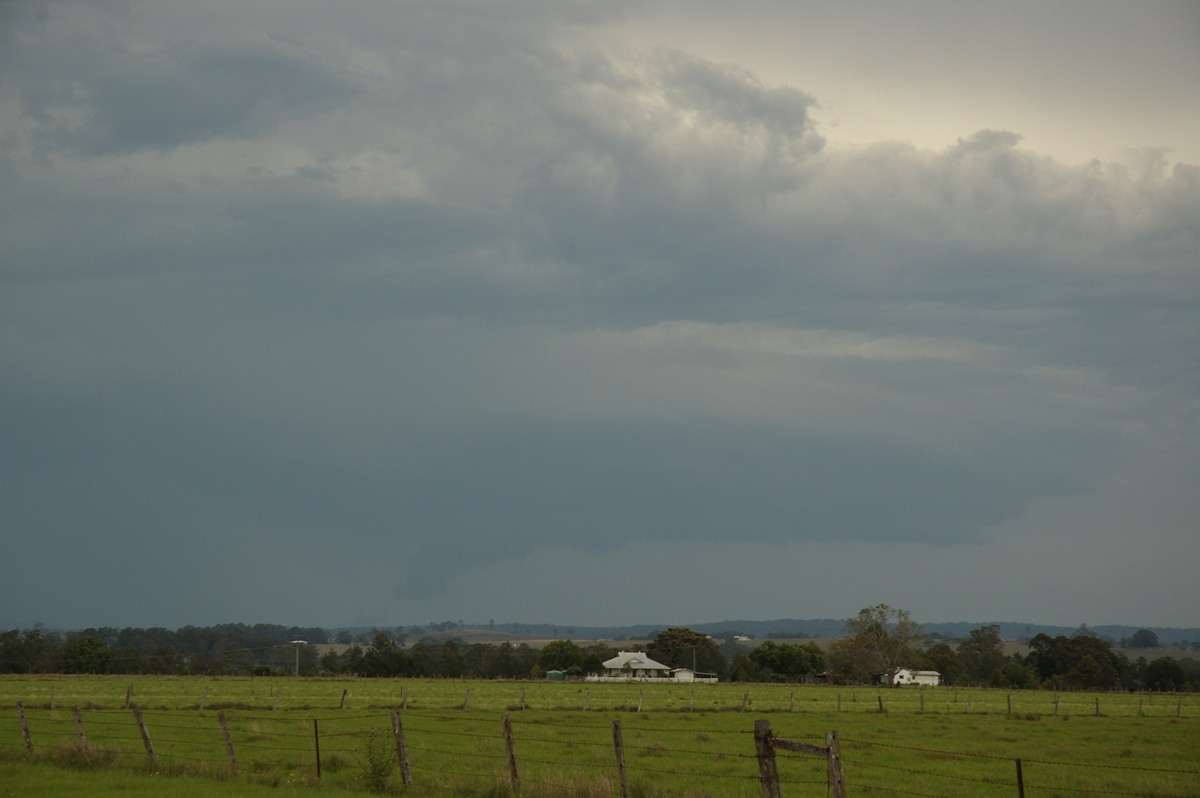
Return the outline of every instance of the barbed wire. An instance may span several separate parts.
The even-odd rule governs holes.
[[[1044,788],[1056,791],[1080,793],[1084,793],[1089,795],[1096,794],[1131,796],[1134,798],[1193,798],[1194,794],[1192,796],[1184,795],[1174,795],[1162,793],[1145,793],[1099,789],[1090,787],[1084,788],[1061,787],[1056,785],[1052,788]],[[1027,783],[1026,788],[1031,790],[1034,786]]]
[[[1004,786],[1011,786],[1013,782],[977,777],[963,776],[910,768],[880,763],[873,763],[854,760],[845,762],[846,766],[853,767],[878,768],[903,772],[918,775],[988,784]]]

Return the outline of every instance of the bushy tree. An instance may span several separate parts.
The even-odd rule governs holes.
[[[583,649],[571,640],[555,640],[542,648],[538,657],[538,665],[545,671],[555,670],[566,671],[573,666],[581,665],[585,655]]]
[[[990,683],[993,677],[1003,666],[1007,659],[999,633],[1000,627],[996,624],[979,627],[971,631],[967,640],[963,641],[958,648],[958,661],[965,679],[973,683],[982,684]]]
[[[963,681],[963,672],[959,663],[958,652],[945,641],[939,641],[922,653],[920,665],[923,669],[936,671],[940,674],[941,684],[954,684]]]
[[[672,668],[688,668],[707,673],[720,674],[726,671],[727,663],[715,640],[706,635],[684,627],[675,627],[659,632],[647,648],[647,654],[653,659]]]
[[[357,672],[364,676],[383,677],[391,677],[410,674],[412,669],[412,659],[399,643],[384,631],[376,631],[370,646],[362,655]]]
[[[1125,641],[1127,648],[1156,648],[1160,645],[1158,637],[1155,632],[1149,629],[1142,628],[1137,631]]]
[[[791,679],[795,679],[814,675],[826,669],[826,659],[824,654],[814,643],[796,644],[782,644],[767,640],[755,647],[749,654],[749,659],[761,669],[763,677],[768,678],[779,676]]]
[[[910,619],[909,611],[893,608],[885,603],[861,609],[857,617],[846,620],[844,637],[834,642],[830,650],[830,660],[839,672],[850,678],[862,681],[881,674],[889,686],[894,686],[894,676],[901,668],[916,666],[921,659],[916,645],[924,638],[923,627]]]
[[[1060,635],[1052,638],[1042,632],[1031,640],[1028,662],[1044,684],[1083,688],[1099,687],[1104,688],[1121,686],[1120,662],[1107,643],[1093,636],[1080,634],[1070,638]]]
[[[101,674],[109,672],[111,664],[111,652],[103,640],[94,636],[85,636],[73,640],[65,649],[62,660],[62,668],[65,673],[88,674]]]

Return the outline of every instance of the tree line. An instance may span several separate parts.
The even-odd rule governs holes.
[[[62,635],[37,629],[0,632],[0,673],[79,673],[216,675],[341,674],[371,677],[398,677],[512,679],[542,678],[550,671],[562,671],[569,679],[603,672],[603,662],[616,656],[618,649],[603,643],[581,645],[569,640],[556,640],[536,650],[525,643],[474,643],[424,638],[408,645],[405,629],[377,630],[354,637],[341,632],[333,639],[348,642],[348,648],[319,653],[314,644],[331,642],[324,629],[267,625],[224,624],[212,627],[89,629]],[[1082,627],[1073,636],[1040,634],[1030,639],[1027,653],[1007,655],[996,624],[979,626],[961,641],[934,640],[906,612],[880,603],[845,621],[844,634],[825,651],[812,642],[795,643],[767,640],[751,647],[729,636],[722,641],[681,626],[659,631],[646,647],[647,656],[671,668],[687,668],[732,682],[823,682],[861,684],[886,682],[901,668],[938,670],[943,684],[1017,688],[1188,691],[1200,689],[1200,660],[1166,657],[1132,659]]]
[[[1082,626],[1073,636],[1038,634],[1028,641],[1028,653],[1006,655],[997,624],[978,627],[955,647],[946,641],[931,641],[908,612],[882,604],[862,609],[857,617],[847,620],[844,637],[834,642],[829,651],[832,680],[843,682],[882,681],[895,684],[893,677],[900,668],[937,670],[943,684],[1067,690],[1082,689],[1189,691],[1200,689],[1200,660],[1163,657],[1148,661],[1143,655],[1134,660]],[[1143,641],[1156,640],[1148,629],[1134,635]]]

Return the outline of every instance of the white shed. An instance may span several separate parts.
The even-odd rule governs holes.
[[[921,670],[899,669],[893,677],[893,685],[900,686],[916,685],[921,686],[938,686],[940,682],[940,672],[930,670]],[[887,678],[885,674],[880,678],[881,683],[887,684]]]

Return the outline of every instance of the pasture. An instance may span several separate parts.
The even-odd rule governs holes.
[[[630,793],[642,796],[759,796],[753,721],[766,718],[777,737],[822,745],[827,731],[839,732],[848,795],[1018,796],[1016,760],[1020,760],[1026,796],[1089,795],[1200,796],[1200,695],[1184,695],[935,689],[909,690],[792,685],[620,684],[393,679],[0,676],[0,755],[5,773],[22,764],[41,774],[48,764],[88,770],[96,789],[107,779],[197,779],[344,794],[402,790],[391,711],[398,708],[412,779],[405,795],[499,796],[511,792],[512,774],[500,718],[509,716],[522,796],[620,796],[613,723],[619,720]],[[821,758],[779,753],[778,762],[783,796],[826,795],[825,761]],[[131,707],[139,708],[156,761],[151,760]]]

